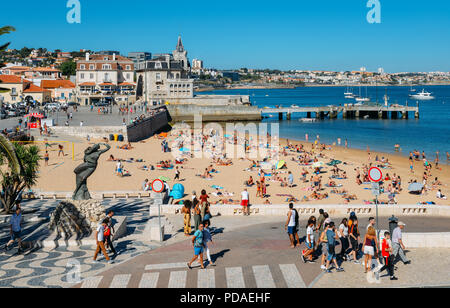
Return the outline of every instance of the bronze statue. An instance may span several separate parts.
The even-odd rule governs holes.
[[[75,168],[74,172],[76,175],[76,188],[73,196],[73,200],[87,200],[91,199],[91,197],[87,187],[87,179],[93,174],[96,169],[98,164],[98,160],[101,155],[106,152],[111,148],[108,144],[100,143],[101,144],[96,144],[91,147],[87,148],[84,153],[84,163]],[[102,150],[100,148],[103,144],[106,148]]]

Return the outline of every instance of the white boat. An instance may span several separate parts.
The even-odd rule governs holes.
[[[435,97],[430,94],[432,93],[428,92],[425,92],[424,88],[422,91],[422,92],[415,94],[411,94],[409,95],[411,99],[420,100],[433,100]]]
[[[299,106],[294,104],[290,106],[292,107],[290,108],[299,108]]]
[[[308,123],[316,122],[318,120],[314,118],[302,118],[298,120],[301,122]]]
[[[344,94],[345,98],[349,99],[354,98],[354,95],[352,91],[351,92],[348,86],[347,87],[346,93],[345,91]]]
[[[358,102],[369,102],[370,100],[370,98],[364,97],[357,97],[354,99]]]

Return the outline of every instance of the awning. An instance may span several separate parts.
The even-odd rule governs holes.
[[[31,113],[27,115],[23,117],[25,117],[25,118],[29,117],[33,117],[41,119],[45,117],[41,114],[39,113]]]

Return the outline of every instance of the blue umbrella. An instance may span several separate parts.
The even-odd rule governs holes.
[[[420,191],[423,189],[424,185],[421,183],[412,183],[408,186],[408,190],[411,192],[415,192]]]

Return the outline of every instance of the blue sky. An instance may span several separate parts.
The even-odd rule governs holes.
[[[107,0],[81,0],[81,24],[70,24],[66,22],[67,0],[24,0],[19,1],[2,1],[2,10],[0,14],[0,25],[14,25],[18,31],[1,39],[12,41],[12,48],[33,47],[45,47],[49,49],[78,50],[82,48],[96,50],[118,50],[126,55],[130,51],[171,52],[175,47],[178,35],[182,37],[190,59],[197,58],[203,59],[206,66],[223,69],[244,67],[255,68],[343,70],[356,70],[363,66],[372,71],[382,66],[387,72],[418,71],[450,71],[450,0],[381,0],[381,24],[369,24],[365,18],[369,10],[366,6],[368,0],[297,0],[274,1],[258,0],[199,1]]]

